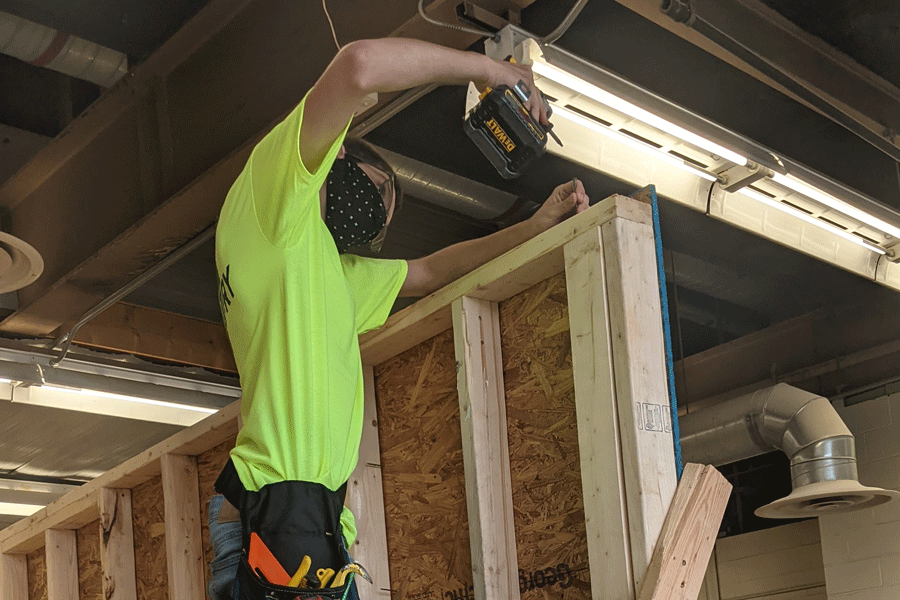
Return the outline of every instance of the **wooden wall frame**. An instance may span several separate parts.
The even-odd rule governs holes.
[[[632,600],[648,566],[676,487],[672,431],[669,419],[660,308],[650,206],[632,198],[612,196],[392,316],[382,328],[360,338],[366,389],[366,409],[360,460],[351,480],[348,504],[356,509],[360,535],[354,551],[376,577],[376,586],[360,585],[363,600],[391,598],[392,589],[388,564],[373,368],[449,329],[454,329],[472,558],[474,597],[480,600],[518,598],[519,588],[515,547],[497,304],[565,271],[566,276],[582,480],[593,598]],[[202,597],[201,507],[197,485],[197,456],[233,439],[238,429],[239,401],[173,436],[0,532],[3,598],[27,600],[25,555],[44,547],[46,530],[75,530],[98,520],[108,529],[112,507],[131,511],[127,491],[161,476],[168,550],[180,557],[168,559],[170,599]],[[105,577],[123,578],[112,597],[133,598],[134,554],[113,565],[106,549]],[[131,530],[113,530],[109,544],[127,545]]]

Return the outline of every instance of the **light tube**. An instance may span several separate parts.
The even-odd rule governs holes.
[[[777,173],[772,177],[773,181],[805,196],[821,203],[850,217],[896,238],[900,238],[900,229],[868,213],[838,199],[792,176]]]
[[[803,212],[782,203],[754,190],[745,187],[736,192],[763,203],[771,207],[786,213],[834,234],[874,252],[884,255],[887,252],[881,248],[867,242],[859,237],[830,224],[815,218]]]
[[[219,409],[208,408],[104,392],[71,388],[46,384],[44,385],[33,385],[27,388],[16,389],[12,402],[84,412],[102,415],[184,426],[191,426]]]
[[[748,159],[735,152],[701,136],[685,129],[579,78],[540,60],[536,60],[532,66],[533,72],[540,75],[626,115],[649,125],[738,165],[745,167],[748,163]]]
[[[208,414],[212,414],[218,411],[218,409],[214,409],[171,402],[150,399],[138,397],[92,390],[88,390],[50,385],[43,385],[44,389],[59,391],[93,397],[104,398],[108,399],[162,407],[172,408]]]
[[[622,133],[603,126],[586,117],[553,103],[553,113],[590,130],[639,150],[709,181],[717,181],[716,177],[659,149],[628,136]]]
[[[40,505],[14,503],[0,502],[0,514],[14,516],[19,516],[23,517],[30,516],[46,506]]]

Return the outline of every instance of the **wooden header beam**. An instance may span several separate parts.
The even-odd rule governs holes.
[[[452,302],[464,296],[498,302],[507,299],[564,270],[563,246],[579,235],[616,217],[650,225],[652,219],[649,205],[623,196],[613,196],[596,204],[580,214],[573,217],[457,280],[411,306],[391,316],[383,327],[360,338],[360,346],[364,364],[376,365],[452,327],[451,308]]]

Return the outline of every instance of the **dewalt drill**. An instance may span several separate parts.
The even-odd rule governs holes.
[[[561,141],[552,131],[552,123],[545,126],[535,120],[525,106],[531,92],[522,80],[514,87],[503,85],[493,89],[488,89],[481,95],[479,103],[470,110],[464,119],[464,130],[505,179],[517,178],[530,165],[545,152],[548,134],[561,146]],[[549,118],[552,112],[546,98],[541,95]]]

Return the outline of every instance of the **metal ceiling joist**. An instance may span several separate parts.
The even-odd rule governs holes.
[[[900,303],[895,294],[884,292],[864,301],[837,308],[820,309],[737,339],[679,361],[675,367],[679,404],[691,411],[699,409],[708,401],[712,403],[740,392],[782,382],[828,397],[857,388],[868,386],[898,375],[897,365],[900,354],[900,323],[897,319]]]
[[[797,99],[837,122],[896,159],[900,160],[900,90],[816,37],[806,32],[758,0],[668,0],[662,5],[687,24],[660,13],[660,0],[616,0],[621,4],[718,57]]]
[[[225,196],[257,140],[300,100],[336,53],[324,15],[299,9],[295,2],[260,1],[259,3],[214,1],[152,57],[101,98],[61,136],[0,190],[0,202],[11,209],[12,233],[29,241],[44,257],[48,267],[39,281],[19,292],[21,309],[0,324],[3,332],[34,336],[51,335],[73,322],[112,291],[122,286],[214,222]],[[463,49],[475,41],[476,36],[425,24],[417,14],[417,0],[384,4],[373,19],[360,19],[353,7],[339,2],[330,10],[341,42],[396,34],[424,39]],[[429,15],[452,21],[454,1],[439,0],[428,6]],[[481,4],[499,14],[507,2],[491,0]]]

